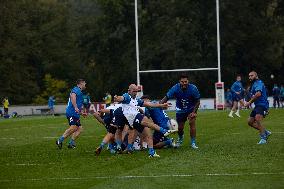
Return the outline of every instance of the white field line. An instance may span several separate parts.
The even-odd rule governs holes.
[[[81,180],[100,179],[126,179],[153,178],[178,177],[176,178],[189,177],[221,177],[223,176],[228,177],[243,176],[247,176],[274,175],[284,175],[284,172],[273,173],[265,172],[254,172],[250,173],[216,173],[196,174],[181,174],[161,175],[135,175],[115,176],[105,176],[85,177],[61,177],[33,178],[25,178],[5,179],[0,179],[0,182],[6,182],[25,181],[33,181],[52,180]]]

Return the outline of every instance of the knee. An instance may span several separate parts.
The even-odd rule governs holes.
[[[250,118],[247,122],[249,126],[253,126],[254,120],[250,120]]]

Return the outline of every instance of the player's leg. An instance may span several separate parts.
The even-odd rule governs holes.
[[[132,128],[133,129],[128,129],[128,142],[127,147],[125,151],[125,152],[129,153],[129,154],[133,152],[134,150],[133,146],[136,138],[137,138],[138,134],[136,130]]]
[[[233,113],[236,111],[238,104],[238,100],[237,102],[234,98],[233,103],[233,105],[231,110],[228,116],[231,117],[233,117]]]
[[[97,147],[95,151],[96,155],[99,155],[106,144],[107,144],[113,140],[117,129],[117,126],[113,125],[110,125],[108,133],[106,134],[101,143],[99,147],[98,148]]]
[[[76,144],[75,141],[79,136],[83,130],[83,127],[81,126],[79,126],[77,130],[72,134],[68,145],[68,148],[73,148],[71,149],[76,148]]]
[[[177,132],[174,130],[168,130],[161,127],[154,123],[148,118],[142,114],[138,113],[136,116],[135,120],[134,118],[134,123],[136,123],[140,124],[144,127],[147,127],[160,132],[164,134],[164,136],[167,136],[172,133]],[[140,117],[141,119],[141,123],[137,121],[139,121]],[[139,119],[137,119],[138,117]]]
[[[77,131],[78,127],[81,126],[80,121],[80,119],[73,117],[67,117],[67,119],[69,123],[70,127],[66,130],[65,131],[61,137],[56,141],[56,144],[60,150],[62,148],[62,144],[65,138],[69,137],[72,134]]]
[[[190,133],[191,141],[191,147],[194,149],[198,149],[197,145],[196,144],[196,117],[192,118],[189,118]]]
[[[182,145],[184,137],[184,126],[187,119],[188,113],[176,113],[176,120],[178,124],[178,135],[177,146],[178,148],[181,144]]]

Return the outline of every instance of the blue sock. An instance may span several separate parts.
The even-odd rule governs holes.
[[[116,140],[117,148],[121,148],[122,141],[120,140]]]
[[[100,148],[103,148],[106,143],[103,141],[102,141],[100,145]]]
[[[133,144],[128,144],[127,147],[128,152],[129,151],[133,151]]]
[[[191,140],[191,144],[196,143],[195,137],[192,137]]]
[[[62,136],[59,138],[59,142],[63,143],[61,142],[63,142],[65,138]]]
[[[168,131],[167,130],[161,127],[160,128],[160,132],[164,134]]]
[[[168,147],[169,146],[172,144],[172,140],[170,139],[169,139],[165,141],[165,143]]]
[[[149,148],[149,155],[154,155],[155,154],[155,150],[153,148]]]
[[[75,141],[71,138],[69,142],[70,145],[75,145]]]

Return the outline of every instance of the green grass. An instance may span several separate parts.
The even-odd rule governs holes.
[[[197,140],[200,150],[193,150],[187,146],[190,144],[187,136],[183,147],[176,149],[166,149],[158,150],[159,159],[149,159],[146,151],[136,152],[131,155],[112,155],[106,150],[102,152],[100,156],[94,156],[94,150],[99,144],[106,131],[91,117],[80,120],[85,129],[77,142],[77,148],[73,150],[68,149],[66,143],[61,151],[55,145],[56,138],[62,134],[68,126],[65,117],[28,117],[12,119],[0,119],[0,188],[102,188],[153,188],[157,189],[176,188],[256,188],[284,188],[284,109],[278,110],[271,110],[270,115],[263,121],[267,128],[273,132],[267,145],[256,145],[259,139],[257,131],[247,126],[246,121],[250,111],[241,111],[242,118],[231,119],[226,116],[228,112],[212,111],[199,112],[197,124]],[[188,136],[188,125],[185,131]]]

